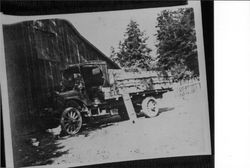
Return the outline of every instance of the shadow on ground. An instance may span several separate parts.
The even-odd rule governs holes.
[[[90,126],[83,128],[81,132],[80,132],[75,136],[84,135],[86,137],[87,137],[92,133],[98,130],[100,130],[107,127],[116,125],[114,123],[110,123],[104,124],[96,123],[98,124],[94,124]]]
[[[163,108],[160,108],[159,111],[159,115],[164,112],[166,112],[176,109],[173,107],[167,107]]]
[[[52,159],[56,158],[68,153],[68,151],[64,151],[60,150],[65,147],[57,143],[56,137],[49,133],[45,132],[40,132],[42,133],[38,133],[21,137],[19,137],[14,148],[15,157],[16,155],[15,162],[16,160],[15,165],[17,167],[31,166],[52,164],[53,163]],[[31,139],[35,137],[37,139],[36,142],[40,144],[37,146],[32,145]]]
[[[88,137],[91,133],[104,128],[111,126],[113,126],[118,122],[122,121],[121,117],[118,115],[114,115],[114,116],[101,119],[96,121],[97,122],[92,122],[87,125],[89,126],[86,126],[82,127],[82,128],[78,134],[74,136],[85,135],[83,136]]]
[[[63,150],[64,146],[60,145],[58,141],[58,137],[51,134],[52,133],[44,132],[39,132],[34,134],[20,137],[18,137],[18,140],[14,146],[15,160],[15,165],[18,167],[44,165],[48,165],[53,163],[53,159],[57,158],[65,154],[68,154],[68,151]],[[91,122],[88,126],[83,126],[79,133],[73,136],[60,136],[59,139],[67,139],[73,137],[82,136],[88,137],[90,134],[107,127],[114,126],[115,126],[117,122],[121,122],[122,120],[119,115],[115,115],[115,116],[110,117],[99,120],[95,122]],[[175,108],[160,108],[159,111],[159,118],[161,115],[161,113],[167,112],[172,110]],[[40,145],[36,146],[32,145],[31,139],[36,138]],[[143,117],[143,115],[138,115],[139,118]]]
[[[87,137],[92,133],[98,130],[100,130],[107,127],[111,126],[115,126],[115,123],[123,121],[118,114],[114,116],[106,118],[103,119],[93,123],[91,123],[87,126],[83,126],[82,128],[77,135],[74,135],[73,137],[81,135],[85,135],[83,136]],[[164,108],[160,108],[159,111],[159,116],[156,117],[160,117],[161,113],[162,113],[174,110],[176,108],[172,107],[170,108],[168,107]],[[138,118],[144,117],[144,116],[141,112],[139,115],[138,113]],[[61,138],[67,138],[70,136],[65,136]]]

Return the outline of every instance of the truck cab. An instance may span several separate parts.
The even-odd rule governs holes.
[[[86,106],[90,106],[98,102],[100,103],[100,102],[104,101],[103,96],[101,92],[101,87],[110,85],[108,83],[108,81],[107,66],[105,62],[101,61],[91,61],[83,63],[69,65],[64,69],[62,70],[62,74],[61,89],[59,93],[59,95],[63,97],[65,100],[74,99],[80,103],[80,102],[84,104]]]
[[[102,87],[109,87],[108,79],[107,66],[106,62],[102,61],[89,61],[82,63],[69,65],[61,71],[62,76],[61,87],[57,94],[56,102],[57,110],[60,115],[61,124],[64,131],[68,134],[74,134],[78,132],[82,124],[88,120],[88,118],[93,117],[104,115],[108,115],[107,111],[105,106],[106,104],[102,90]],[[68,127],[67,125],[72,125]]]

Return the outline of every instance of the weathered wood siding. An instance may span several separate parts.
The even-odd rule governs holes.
[[[172,88],[173,80],[172,82],[171,77],[168,76],[167,72],[161,71],[147,71],[131,72],[127,72],[123,70],[118,70],[110,69],[108,73],[109,73],[109,77],[111,82],[111,87],[103,89],[105,97],[105,99],[111,99],[119,96],[120,95],[134,93],[138,93],[148,91],[164,90],[165,89],[167,90]]]
[[[46,106],[50,106],[51,100],[48,99],[49,95],[58,87],[62,77],[60,71],[62,69],[69,65],[91,60],[102,60],[107,62],[108,68],[115,69],[120,68],[79,34],[73,26],[68,21],[57,19],[52,20],[44,20],[23,22],[16,24],[3,26],[5,51],[6,62],[10,104],[11,108],[11,113],[13,113],[14,117],[21,121],[30,121],[42,115],[42,111]]]

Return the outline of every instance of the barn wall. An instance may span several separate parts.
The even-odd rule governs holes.
[[[4,40],[4,47],[5,53],[6,67],[8,86],[9,104],[11,120],[11,125],[13,133],[16,134],[17,129],[22,130],[24,126],[20,123],[24,120],[28,120],[32,118],[31,111],[31,106],[30,102],[31,94],[30,87],[27,76],[28,62],[28,57],[25,53],[25,47],[23,46],[24,42],[24,34],[21,23],[17,25],[3,26]]]
[[[12,119],[17,119],[21,122],[17,122],[17,128],[30,127],[36,127],[31,124],[27,126],[27,121],[36,121],[44,113],[43,109],[46,107],[50,107],[52,101],[48,99],[54,90],[58,89],[61,78],[60,70],[64,68],[69,64],[73,64],[83,62],[89,60],[102,60],[107,61],[108,68],[118,68],[109,60],[86,40],[82,38],[70,24],[63,20],[54,19],[56,20],[48,20],[24,22],[12,25],[7,25],[3,26],[4,34],[5,52],[7,71],[8,84],[10,96],[9,95],[11,111],[13,115]]]

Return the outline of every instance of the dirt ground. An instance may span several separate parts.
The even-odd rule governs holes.
[[[100,163],[151,158],[156,158],[191,155],[203,154],[207,152],[205,147],[206,145],[204,139],[204,128],[202,114],[201,100],[199,94],[195,94],[195,95],[186,99],[181,98],[177,99],[172,99],[170,94],[163,98],[165,99],[160,100],[160,113],[157,117],[151,118],[139,117],[134,124],[130,121],[120,121],[120,117],[117,115],[99,124],[90,126],[82,130],[81,132],[74,136],[56,137],[48,133],[36,136],[39,143],[38,147],[25,145],[18,147],[19,156],[18,163],[19,166],[44,165],[54,165],[61,166],[65,164],[74,165],[86,165]]]

